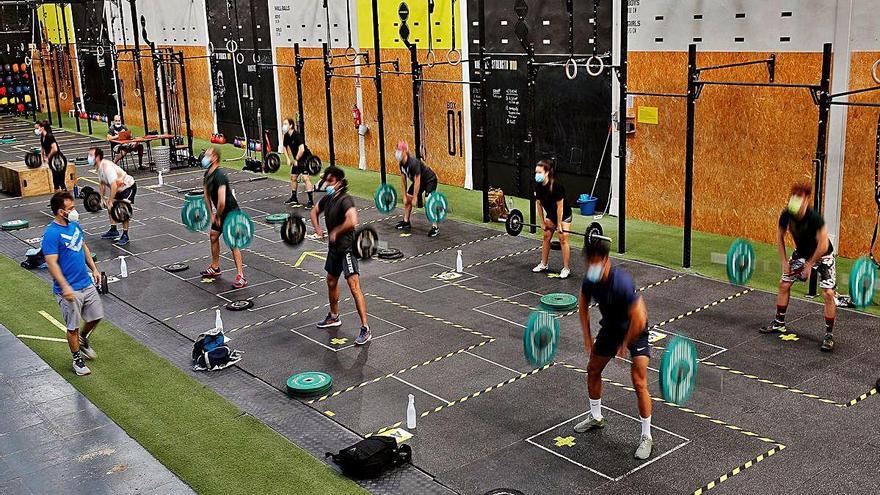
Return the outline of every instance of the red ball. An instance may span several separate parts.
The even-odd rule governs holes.
[[[7,90],[5,86],[0,86],[0,97],[5,96],[6,96],[7,92]]]
[[[23,113],[25,110],[25,106],[23,103],[19,103],[16,108],[19,113]]]

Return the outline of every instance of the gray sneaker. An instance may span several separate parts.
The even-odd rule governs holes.
[[[641,437],[639,445],[635,452],[634,457],[640,460],[645,460],[649,458],[651,454],[653,445],[653,439],[650,437],[642,435]]]
[[[594,419],[591,412],[589,413],[586,419],[574,426],[574,431],[580,433],[599,428],[603,428],[607,425],[607,421],[604,417],[598,420]]]
[[[91,348],[88,336],[80,333],[79,338],[80,348],[80,352],[82,356],[89,360],[93,360],[96,359],[97,355],[96,351],[92,348]]]
[[[91,373],[90,369],[87,367],[82,359],[78,359],[73,361],[72,367],[74,372],[79,376],[83,376],[88,375]]]

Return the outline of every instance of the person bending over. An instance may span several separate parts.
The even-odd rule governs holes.
[[[89,150],[88,163],[94,166],[99,179],[99,193],[104,207],[109,211],[115,201],[126,201],[133,205],[137,189],[137,185],[134,178],[113,162],[104,158],[103,149],[94,147]],[[116,223],[110,215],[110,229],[100,237],[103,239],[116,240],[115,245],[124,246],[129,243],[129,233],[130,219],[124,222],[121,237]]]
[[[651,430],[652,401],[647,386],[647,370],[651,354],[646,307],[629,273],[617,266],[612,266],[609,256],[610,242],[607,238],[595,238],[585,243],[583,253],[586,266],[586,272],[579,297],[579,314],[583,335],[585,350],[589,358],[588,365],[587,384],[589,400],[589,412],[586,419],[575,426],[574,430],[579,433],[605,427],[607,422],[602,413],[601,405],[602,387],[602,373],[607,364],[615,355],[623,357],[625,349],[629,351],[631,362],[631,381],[636,394],[641,426],[640,440],[634,456],[641,461],[650,457],[653,445]],[[591,334],[589,308],[592,299],[598,306],[601,317],[599,330],[594,341]]]
[[[814,268],[819,276],[819,286],[822,290],[824,299],[825,336],[819,349],[826,352],[832,352],[834,348],[833,330],[836,316],[836,266],[833,246],[828,236],[823,217],[809,206],[813,188],[809,184],[803,183],[792,186],[788,204],[779,217],[778,225],[777,246],[782,266],[782,271],[777,298],[776,317],[770,325],[761,329],[761,333],[786,332],[785,319],[792,285],[798,281],[807,281]],[[786,253],[786,233],[790,233],[795,245],[795,249],[789,258]]]
[[[347,193],[347,184],[343,170],[332,165],[325,170],[322,179],[326,187],[326,194],[311,211],[311,222],[318,236],[323,239],[324,234],[319,221],[319,214],[324,214],[329,243],[325,266],[330,310],[325,319],[317,324],[318,328],[329,328],[342,326],[339,311],[339,302],[340,292],[338,284],[339,275],[344,274],[360,317],[361,329],[354,343],[361,346],[371,340],[368,318],[364,296],[360,287],[357,257],[354,252],[354,232],[358,224],[357,211],[353,200]]]
[[[397,230],[409,230],[411,226],[411,216],[414,200],[420,209],[423,205],[423,196],[426,196],[437,190],[438,182],[435,172],[421,160],[414,156],[410,155],[407,143],[402,140],[398,143],[395,155],[400,170],[402,187],[406,192],[404,206],[404,219],[395,226]],[[433,223],[429,232],[429,237],[436,237],[439,233],[438,225]],[[408,178],[411,183],[407,189]]]
[[[314,187],[311,182],[306,165],[306,161],[312,154],[305,144],[304,138],[295,126],[294,119],[287,118],[282,121],[283,141],[283,149],[287,162],[288,166],[291,166],[291,173],[290,177],[291,185],[291,197],[284,203],[296,206],[300,204],[297,195],[299,175],[302,175],[308,200],[305,208],[311,208],[314,206],[313,199]]]
[[[211,221],[210,233],[211,255],[211,262],[207,268],[201,272],[202,276],[208,278],[216,278],[221,275],[220,264],[220,240],[223,230],[223,224],[229,213],[239,209],[237,201],[226,174],[220,167],[220,152],[214,148],[207,148],[201,162],[202,167],[206,169],[203,182],[205,201]],[[232,255],[237,270],[237,274],[232,287],[238,289],[246,287],[248,283],[244,276],[241,249],[232,249]]]

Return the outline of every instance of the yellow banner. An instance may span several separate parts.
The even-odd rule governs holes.
[[[73,23],[70,6],[66,5],[63,9],[54,4],[44,4],[37,8],[37,16],[43,33],[44,39],[54,44],[64,44],[68,42],[72,44],[75,40],[74,35]],[[64,20],[61,15],[67,16],[67,37],[64,36]]]
[[[659,111],[657,107],[638,106],[637,119],[638,123],[651,124],[655,125],[659,124]]]
[[[378,0],[380,43],[381,48],[406,48],[399,34],[401,23],[399,15],[399,6],[404,2],[408,8],[409,12],[407,23],[410,31],[409,42],[417,45],[420,50],[429,50],[428,25],[428,0]],[[452,46],[452,14],[453,0],[434,0],[434,12],[431,15],[431,34],[433,50],[447,52]],[[372,0],[357,0],[357,13],[360,48],[365,49],[373,48]],[[461,24],[458,10],[465,0],[456,0],[455,5],[456,36],[461,38]],[[456,42],[456,48],[461,49],[460,45]]]

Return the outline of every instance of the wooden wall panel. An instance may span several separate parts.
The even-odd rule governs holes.
[[[117,70],[122,88],[124,123],[128,125],[144,127],[144,123],[141,98],[146,102],[147,114],[147,126],[151,129],[157,128],[157,119],[154,78],[152,63],[147,59],[141,59],[141,70],[144,87],[143,94],[138,95],[136,90],[138,84],[137,75],[137,69],[133,56],[133,52],[120,52],[117,63]],[[123,45],[117,45],[117,49],[124,49]],[[141,55],[143,56],[145,52],[142,48]]]
[[[841,207],[840,254],[849,257],[856,257],[867,254],[876,216],[876,204],[873,199],[874,191],[874,167],[877,124],[880,108],[864,107],[848,107],[842,201]],[[876,86],[870,75],[871,65],[880,58],[880,52],[852,52],[850,73],[850,89],[855,89]],[[880,103],[880,92],[851,96],[850,101]]]
[[[56,51],[43,50],[43,59],[46,65],[46,81],[50,104],[50,109],[54,116],[56,109],[55,103],[56,83],[59,96],[66,98],[58,100],[64,119],[68,119],[69,111],[74,109],[72,84],[78,76],[77,68],[75,64],[75,52],[72,44],[69,51],[73,74],[73,81],[66,72],[63,81],[57,73],[53,80],[53,73],[56,69]],[[40,108],[45,112],[45,93],[43,89],[42,71],[39,54],[35,52],[32,63],[34,72],[34,84],[35,94],[39,100]],[[81,97],[78,87],[76,91],[78,97]],[[57,116],[53,121],[57,124]]]
[[[812,158],[815,152],[818,111],[807,90],[710,86],[705,88],[697,103],[694,166],[694,229],[767,242],[774,240],[778,215],[784,205],[793,181],[812,181]],[[627,186],[627,207],[632,218],[679,226],[683,223],[683,198],[686,109],[684,100],[655,97],[636,97],[635,106],[659,107],[660,125],[637,124],[636,134],[628,138],[630,153]],[[686,52],[632,52],[629,59],[631,91],[671,92],[684,93],[686,89]],[[783,53],[777,59],[777,82],[818,83],[821,65],[821,53]],[[704,72],[702,80],[767,81],[767,72],[760,66]],[[700,53],[697,61],[701,67],[763,58],[767,53]]]
[[[210,64],[208,58],[185,59],[186,74],[192,133],[196,137],[209,140],[214,130],[213,119],[213,90],[210,77]],[[202,57],[207,55],[207,48],[198,46],[173,46],[174,51],[182,51],[185,57]],[[179,108],[182,126],[182,132],[185,132],[185,123],[183,97],[180,94]]]

